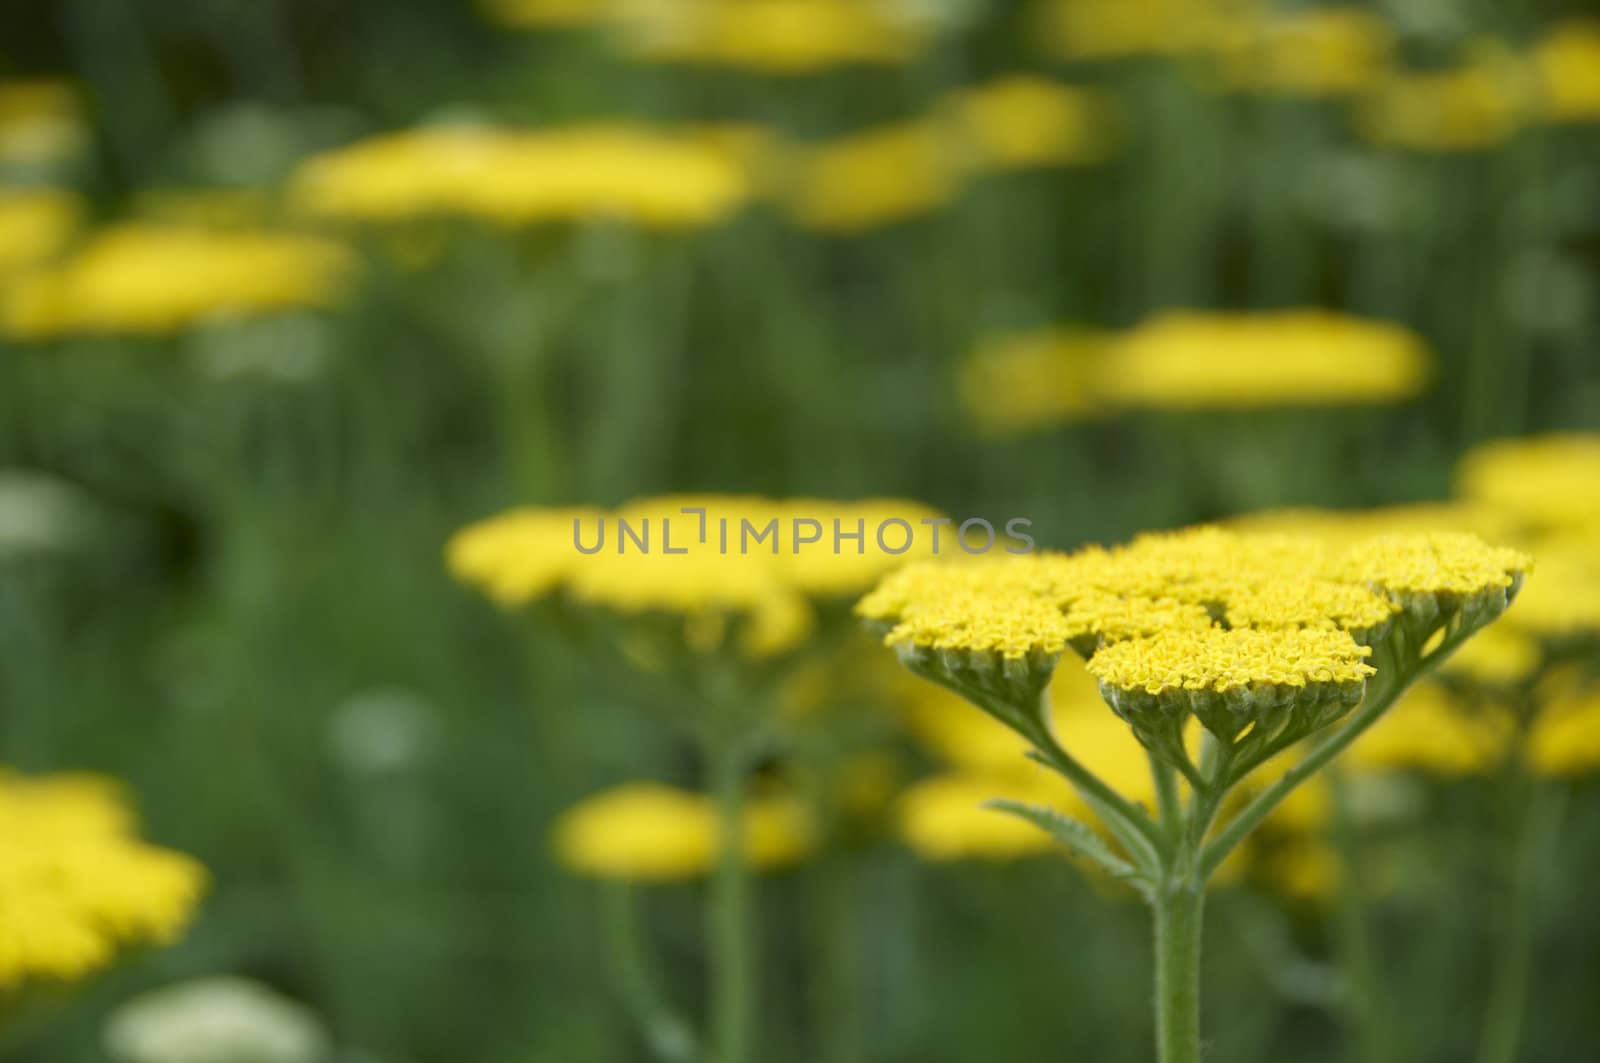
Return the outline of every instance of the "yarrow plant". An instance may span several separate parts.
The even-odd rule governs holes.
[[[1080,856],[1141,891],[1155,914],[1157,1042],[1162,1063],[1195,1063],[1200,1057],[1200,950],[1204,890],[1225,859],[1284,799],[1370,727],[1411,683],[1506,610],[1530,566],[1530,558],[1463,533],[1380,536],[1333,552],[1315,540],[1200,528],[1144,536],[1124,547],[949,564],[921,561],[892,574],[856,606],[912,671],[953,690],[1027,739],[1030,756],[1067,780],[1117,844],[1114,849],[1087,825],[1052,808],[1001,800],[992,805],[1032,821]],[[1057,739],[1044,693],[1060,661],[1069,650],[1083,659],[1112,712],[1126,722],[1148,755],[1156,807],[1145,809],[1091,771]],[[1277,779],[1241,804],[1224,801],[1247,776],[1276,756],[1304,743],[1309,747]],[[1204,728],[1199,756],[1191,756],[1183,737],[1192,720]]]

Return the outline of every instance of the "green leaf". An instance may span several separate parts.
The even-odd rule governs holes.
[[[984,807],[1013,814],[1040,828],[1078,856],[1088,859],[1116,879],[1129,882],[1144,890],[1148,884],[1136,867],[1116,854],[1099,834],[1087,825],[1052,809],[1007,799],[995,799],[985,802]]]

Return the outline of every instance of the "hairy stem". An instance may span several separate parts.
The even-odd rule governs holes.
[[[1158,1056],[1160,1063],[1197,1063],[1200,1059],[1200,966],[1204,894],[1204,884],[1186,874],[1162,884],[1154,902],[1156,981],[1155,1001]]]

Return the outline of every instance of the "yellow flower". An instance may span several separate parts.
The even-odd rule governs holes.
[[[1539,574],[1520,596],[1506,620],[1520,631],[1542,640],[1561,641],[1600,633],[1600,536],[1573,534],[1536,542],[1533,547],[1539,567]]]
[[[684,644],[699,652],[714,652],[733,642],[750,656],[765,657],[794,649],[810,635],[817,621],[813,603],[850,597],[907,559],[931,552],[931,531],[921,523],[936,513],[917,503],[880,499],[846,502],[818,499],[771,500],[757,497],[684,495],[635,500],[610,513],[582,508],[522,508],[463,528],[445,549],[451,572],[504,605],[517,606],[559,592],[576,602],[636,620],[659,615],[678,619]]]
[[[0,827],[6,842],[0,849],[0,904],[8,915],[0,923],[0,987],[13,988],[30,981],[76,981],[110,965],[124,949],[172,942],[189,923],[205,884],[205,871],[189,857],[139,841],[133,817],[115,784],[103,778],[72,774],[32,777],[0,772]]]
[[[52,80],[0,82],[0,166],[35,167],[59,164],[80,155],[89,141],[77,89],[67,82]]]
[[[82,201],[76,195],[59,189],[26,189],[0,190],[0,278],[53,257],[64,249],[79,228],[83,213]]]
[[[597,878],[651,883],[687,880],[702,876],[714,866],[719,850],[717,814],[709,797],[656,783],[633,782],[595,794],[563,813],[553,829],[552,844],[557,860],[573,872]],[[802,807],[789,797],[759,796],[747,801],[744,811],[743,855],[751,867],[776,868],[799,862],[808,856],[816,844],[814,828]]]
[[[1528,738],[1526,757],[1529,765],[1539,773],[1562,776],[1591,773],[1600,768],[1600,692],[1590,687],[1586,692],[1570,693],[1546,704],[1534,719]]]
[[[1538,436],[1495,440],[1474,448],[1458,463],[1457,491],[1469,500],[1506,511],[1538,530],[1600,525],[1600,433],[1561,433]]]
[[[1044,328],[1033,332],[996,336],[983,340],[961,369],[958,386],[964,408],[979,430],[990,435],[1021,433],[1089,417],[1101,409],[1092,388],[1099,360],[1104,357],[1109,342],[1103,334]]]
[[[1419,502],[1374,508],[1342,510],[1294,507],[1249,513],[1229,520],[1226,526],[1243,533],[1300,536],[1319,540],[1332,549],[1343,549],[1363,540],[1386,534],[1413,534],[1443,531],[1472,533],[1488,541],[1501,541],[1515,537],[1515,527],[1501,510],[1473,502]]]
[[[1105,645],[1088,662],[1089,672],[1118,694],[1232,693],[1252,688],[1317,689],[1318,700],[1336,696],[1353,703],[1375,670],[1363,660],[1372,651],[1356,643],[1347,632],[1330,627],[1267,630],[1210,628],[1164,632]],[[1332,695],[1317,688],[1334,688]]]
[[[371,221],[389,221],[431,215],[462,215],[510,226],[611,217],[650,227],[677,228],[715,224],[740,209],[748,195],[746,175],[737,160],[693,136],[624,125],[597,125],[543,130],[500,129],[486,126],[439,126],[379,136],[310,159],[294,174],[289,191],[291,205],[313,215]]]
[[[938,122],[926,119],[873,129],[816,146],[796,148],[787,196],[787,208],[799,225],[829,232],[854,233],[888,225],[934,211],[953,199],[960,187],[957,153]]]
[[[1497,765],[1508,750],[1514,724],[1505,711],[1466,704],[1437,682],[1423,682],[1418,684],[1353,744],[1345,756],[1353,770],[1414,770],[1440,775],[1453,776],[1487,772]]]
[[[1392,72],[1366,97],[1357,115],[1357,130],[1373,144],[1421,152],[1471,152],[1497,147],[1512,137],[1521,124],[1528,103],[1520,65],[1494,47],[1479,46],[1461,65],[1438,70]]]
[[[1068,60],[1099,60],[1141,55],[1176,55],[1211,49],[1224,40],[1240,15],[1247,13],[1253,5],[1225,0],[1076,0],[1042,0],[1035,10],[1036,32],[1045,50]]]
[[[1482,686],[1505,687],[1519,684],[1533,677],[1543,664],[1543,654],[1538,642],[1516,628],[1519,610],[1526,608],[1525,598],[1534,589],[1530,587],[1519,596],[1518,603],[1507,615],[1505,622],[1492,625],[1467,642],[1443,663],[1441,673],[1451,677],[1463,679]],[[1534,583],[1540,587],[1548,586],[1551,578],[1548,571],[1542,571],[1541,577]]]
[[[1147,320],[1113,344],[1097,388],[1108,401],[1125,406],[1176,409],[1209,408],[1247,408],[1384,403],[1402,400],[1421,392],[1429,377],[1429,355],[1420,338],[1398,325],[1315,310],[1245,314],[1168,312]]]
[[[274,200],[265,189],[248,187],[163,187],[142,191],[135,199],[135,211],[141,219],[160,224],[196,227],[212,230],[249,230],[267,226],[273,221]]]
[[[1332,570],[1339,578],[1366,585],[1388,596],[1401,606],[1413,610],[1426,601],[1433,608],[1446,609],[1445,599],[1463,602],[1469,608],[1481,606],[1499,614],[1520,588],[1524,574],[1532,567],[1532,559],[1516,550],[1490,546],[1470,533],[1443,533],[1378,536],[1353,546],[1335,561]]]
[[[1093,164],[1107,158],[1116,144],[1117,116],[1110,100],[1095,90],[1073,87],[1043,77],[1012,75],[952,94],[943,102],[969,155],[969,166],[979,171],[1002,171],[1041,166]]]
[[[314,236],[261,232],[220,232],[129,223],[105,229],[67,261],[21,276],[0,301],[0,329],[14,337],[37,338],[83,333],[169,334],[207,319],[325,305],[335,297],[353,261],[341,245]]]
[[[866,64],[902,64],[914,58],[926,45],[924,29],[908,17],[906,9],[876,0],[681,0],[675,3],[637,3],[621,12],[626,48],[639,59],[731,68],[781,75],[805,74],[845,65]]]
[[[1222,80],[1227,87],[1245,90],[1318,98],[1346,96],[1363,91],[1383,77],[1393,46],[1393,34],[1382,18],[1363,8],[1330,6],[1289,13],[1264,14],[1258,22],[1246,18],[1232,25],[1233,33],[1222,55]]]
[[[970,859],[1007,860],[1051,851],[1056,846],[1049,834],[1017,816],[983,806],[990,800],[1006,799],[1058,809],[1082,805],[1065,784],[1041,771],[1022,769],[1007,773],[954,773],[925,779],[908,788],[901,796],[896,812],[901,836],[917,855],[934,862]]]
[[[1554,25],[1534,48],[1531,58],[1538,87],[1538,102],[1542,113],[1549,121],[1564,123],[1593,122],[1600,118],[1600,21],[1592,19],[1570,19]]]

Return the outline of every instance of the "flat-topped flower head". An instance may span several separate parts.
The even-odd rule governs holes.
[[[1174,630],[1106,645],[1088,661],[1088,671],[1098,679],[1105,698],[1151,748],[1180,740],[1185,717],[1192,712],[1216,737],[1230,743],[1252,725],[1278,733],[1306,734],[1328,724],[1358,703],[1375,668],[1365,662],[1372,650],[1357,644],[1347,632],[1331,627],[1294,627],[1267,630],[1213,627],[1197,630]]]
[[[1220,76],[1224,85],[1233,90],[1316,98],[1348,97],[1368,89],[1385,74],[1394,43],[1394,33],[1378,14],[1356,6],[1326,6],[1291,12],[1254,12],[1232,24],[1220,58]]]
[[[1422,534],[1380,536],[1354,545],[1330,565],[1329,571],[1338,578],[1370,587],[1398,605],[1407,619],[1424,634],[1438,627],[1477,629],[1500,616],[1518,592],[1533,560],[1516,550],[1491,546],[1476,536],[1466,533],[1426,533]]]
[[[650,782],[632,782],[595,794],[564,812],[555,825],[551,842],[558,861],[576,873],[595,878],[652,883],[688,880],[704,876],[716,863],[720,849],[715,803],[706,795]],[[752,867],[774,869],[803,861],[816,845],[815,829],[799,801],[785,796],[759,796],[747,802],[743,815],[743,854]]]
[[[159,335],[177,332],[208,319],[256,315],[328,305],[336,299],[353,268],[354,259],[344,246],[319,236],[272,231],[212,231],[196,227],[125,223],[101,231],[68,259],[20,276],[0,301],[0,332],[28,340],[80,334]]]
[[[1534,47],[1531,57],[1537,85],[1537,104],[1541,117],[1550,122],[1563,123],[1592,123],[1600,120],[1600,34],[1600,18],[1569,18],[1554,24]]]
[[[683,495],[638,499],[611,511],[585,507],[521,507],[462,528],[448,543],[445,557],[452,573],[507,607],[520,607],[548,597],[668,632],[670,643],[704,654],[732,647],[751,657],[770,657],[797,649],[817,628],[819,610],[847,600],[906,559],[929,554],[935,510],[904,500],[767,499],[755,496]]]
[[[1532,546],[1538,566],[1538,575],[1518,597],[1506,620],[1513,629],[1541,642],[1566,645],[1600,639],[1600,534],[1571,534],[1540,540]]]
[[[1457,488],[1465,498],[1503,511],[1536,530],[1572,529],[1600,525],[1600,433],[1563,433],[1523,438],[1502,439],[1479,445],[1462,458],[1457,471]]]
[[[954,93],[944,101],[971,168],[981,172],[996,172],[1047,166],[1087,165],[1105,160],[1116,146],[1118,116],[1109,100],[1095,91],[1029,75],[1013,75]]]
[[[1377,146],[1427,153],[1449,153],[1481,151],[1498,147],[1514,135],[1523,122],[1530,102],[1523,65],[1501,45],[1482,42],[1469,49],[1458,64],[1440,69],[1392,70],[1364,96],[1356,121],[1358,133]]]
[[[1387,598],[1363,586],[1320,578],[1278,578],[1246,584],[1227,592],[1224,618],[1230,628],[1250,627],[1266,629],[1331,626],[1348,632],[1360,643],[1367,644],[1382,637],[1398,607]]]
[[[139,840],[135,820],[116,785],[108,779],[76,774],[30,777],[0,772],[0,831],[4,831],[5,855],[0,864],[0,901],[10,916],[0,923],[0,989],[10,990],[32,982],[59,983],[80,979],[111,965],[126,949],[171,943],[188,925],[203,891],[207,873],[190,857]]]
[[[1397,402],[1418,394],[1429,380],[1430,356],[1420,337],[1398,325],[1319,310],[1295,310],[1266,313],[1167,312],[1141,323],[1121,339],[1105,363],[1098,391],[1109,402],[1129,408],[1188,409],[1252,409],[1291,406],[1338,406]]]
[[[907,7],[873,0],[696,0],[688,3],[636,5],[620,19],[624,50],[643,61],[727,68],[773,75],[803,75],[843,66],[905,64],[926,46],[926,28],[912,18]]]

